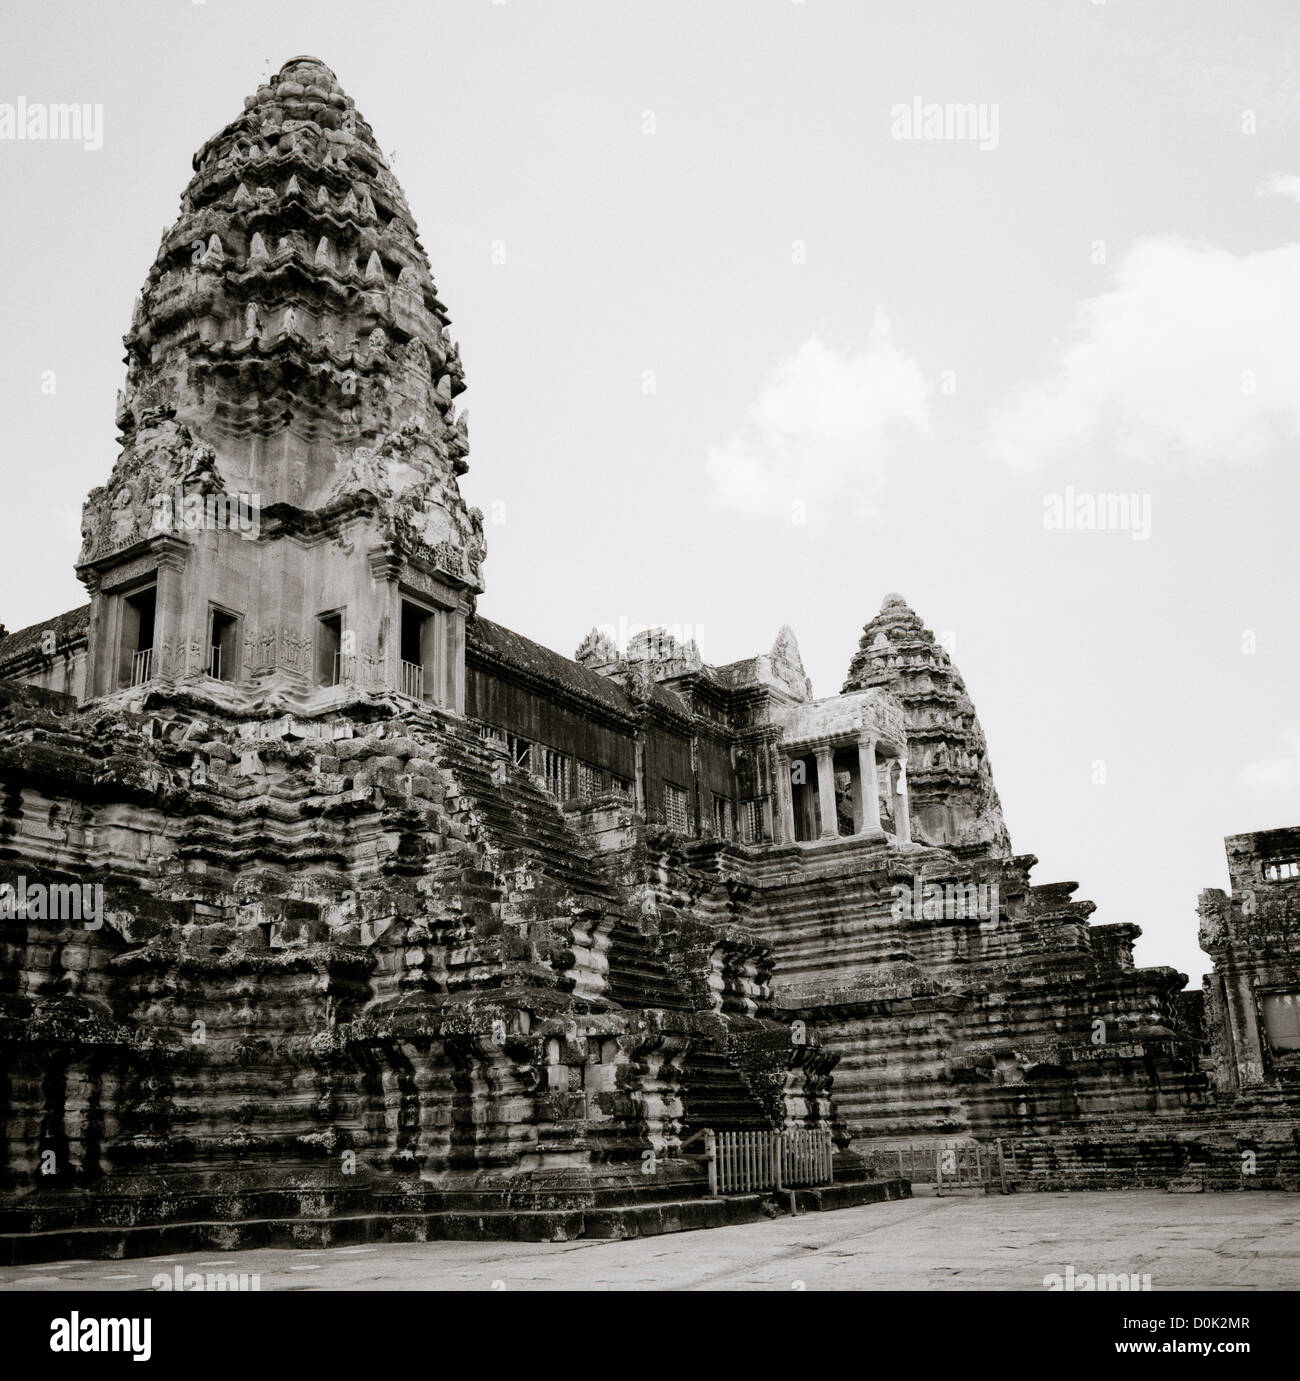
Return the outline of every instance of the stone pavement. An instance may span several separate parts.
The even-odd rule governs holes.
[[[262,1290],[455,1290],[1040,1289],[1049,1273],[1149,1273],[1153,1290],[1300,1288],[1300,1196],[1266,1191],[1183,1195],[1154,1191],[1131,1192],[931,1196],[722,1229],[615,1242],[386,1244],[298,1252],[278,1249],[16,1267],[0,1270],[0,1290],[58,1291],[63,1289],[148,1290],[159,1273],[257,1272]]]

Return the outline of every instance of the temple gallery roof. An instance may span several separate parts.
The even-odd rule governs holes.
[[[525,672],[577,694],[593,699],[620,713],[632,712],[632,703],[624,691],[613,681],[567,657],[479,615],[467,624],[467,642],[470,650],[483,652]]]
[[[904,711],[899,701],[883,688],[871,688],[794,706],[779,714],[786,744],[797,746],[874,739],[901,754],[907,751],[907,732]]]
[[[4,675],[7,668],[18,665],[27,657],[37,652],[47,631],[54,633],[56,649],[61,653],[69,646],[85,640],[89,619],[90,606],[87,604],[9,634],[0,640],[0,676]]]

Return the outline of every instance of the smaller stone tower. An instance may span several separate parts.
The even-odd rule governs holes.
[[[991,772],[984,735],[964,683],[951,658],[900,595],[886,595],[880,612],[865,625],[859,648],[851,662],[843,692],[884,686],[895,694],[905,709],[912,824],[917,839],[947,846],[975,846],[975,850],[1009,858],[1011,846]]]

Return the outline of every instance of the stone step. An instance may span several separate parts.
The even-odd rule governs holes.
[[[568,1241],[580,1239],[623,1239],[742,1224],[780,1216],[787,1211],[789,1195],[744,1194],[634,1203],[599,1208],[464,1211],[193,1222],[133,1227],[107,1226],[0,1235],[0,1264],[6,1266],[65,1259],[111,1260],[199,1251],[235,1251],[266,1247],[315,1249],[378,1242],[418,1242],[443,1240]],[[911,1197],[907,1181],[873,1179],[793,1191],[797,1212],[825,1211]]]
[[[755,1098],[739,1069],[721,1053],[702,1049],[691,1053],[683,1068],[681,1095],[684,1121],[690,1129],[710,1127],[717,1130],[752,1130],[769,1126],[768,1114]]]

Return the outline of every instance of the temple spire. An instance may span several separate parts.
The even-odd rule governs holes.
[[[458,354],[406,201],[368,125],[324,62],[297,56],[244,102],[245,110],[198,151],[176,224],[165,234],[127,337],[128,371],[122,420],[125,446],[162,410],[216,452],[219,471],[230,488],[258,488],[265,500],[315,508],[334,491],[340,460],[409,424],[416,424],[431,453],[457,474],[466,468],[454,401],[465,387]],[[277,329],[248,345],[249,311]]]
[[[339,697],[403,695],[458,711],[464,702],[464,624],[482,587],[483,515],[466,507],[457,479],[469,466],[463,371],[409,208],[370,128],[327,66],[314,57],[296,57],[245,101],[243,111],[197,151],[176,224],[165,233],[126,336],[127,376],[117,407],[121,452],[106,482],[87,497],[78,572],[91,594],[88,685],[92,696],[172,691],[216,696],[249,712],[335,703]]]
[[[1011,846],[988,759],[986,742],[971,699],[948,651],[899,594],[886,595],[879,613],[866,624],[842,691],[847,692],[882,686],[894,693],[905,707],[909,751],[908,778],[917,833],[936,844],[980,846],[1000,856],[1010,856]]]

